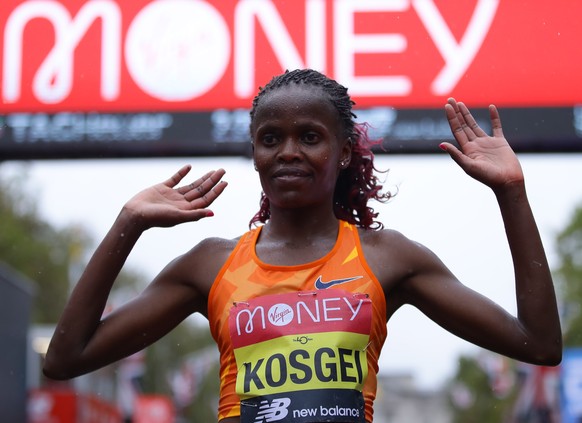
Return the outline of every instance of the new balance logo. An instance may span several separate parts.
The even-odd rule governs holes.
[[[259,405],[259,410],[256,417],[254,421],[256,423],[266,423],[279,421],[284,419],[288,414],[288,408],[291,402],[290,398],[278,398],[272,400],[270,404],[268,400],[261,401]]]
[[[322,281],[322,276],[320,275],[315,282],[315,288],[319,290],[321,290],[329,288],[335,285],[341,284],[353,281],[362,278],[362,276],[357,276],[348,278],[338,279],[331,280],[326,282]]]

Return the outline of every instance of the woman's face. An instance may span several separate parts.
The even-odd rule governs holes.
[[[251,130],[253,141],[253,155],[256,168],[259,174],[263,190],[269,199],[272,207],[291,208],[303,207],[325,202],[332,204],[334,190],[339,171],[349,163],[351,148],[350,143],[342,135],[342,125],[337,111],[320,87],[291,84],[274,90],[262,97],[254,115]]]

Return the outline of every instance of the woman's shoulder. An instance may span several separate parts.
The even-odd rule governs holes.
[[[361,245],[366,260],[372,270],[383,286],[387,289],[396,285],[401,281],[425,266],[428,261],[432,260],[433,255],[427,247],[409,238],[400,232],[393,229],[371,230],[364,230],[360,229],[359,232]]]
[[[234,250],[243,235],[233,238],[210,237],[202,240],[187,252],[183,257],[184,259],[198,261],[209,264],[215,262],[217,262],[222,265]]]
[[[367,247],[400,248],[410,244],[415,244],[415,242],[411,240],[402,233],[394,229],[385,229],[387,228],[376,230],[359,228],[358,232],[362,246]]]
[[[367,258],[377,256],[381,260],[390,260],[392,257],[409,267],[414,267],[427,260],[431,261],[437,258],[435,254],[426,246],[419,242],[408,237],[397,230],[392,229],[370,230],[364,230],[360,229],[359,234],[363,250]]]
[[[360,241],[364,255],[366,259],[373,269],[378,266],[384,267],[386,263],[398,262],[402,262],[402,255],[404,251],[408,249],[412,241],[405,236],[399,231],[391,229],[372,230],[359,228],[359,233]]]
[[[364,248],[368,247],[380,249],[384,251],[391,251],[395,250],[403,254],[408,253],[417,254],[430,251],[426,246],[419,242],[410,238],[398,230],[386,228],[378,230],[374,230],[359,228],[359,235],[361,243]]]
[[[232,251],[236,246],[242,236],[242,235],[235,238],[210,237],[202,240],[189,251],[193,251],[191,252],[203,251],[215,253],[219,253],[221,251]]]
[[[177,257],[164,269],[163,274],[177,280],[181,280],[196,287],[198,291],[207,293],[215,278],[226,261],[235,248],[240,239],[240,237],[230,239],[217,237],[210,237],[202,240],[188,251]]]

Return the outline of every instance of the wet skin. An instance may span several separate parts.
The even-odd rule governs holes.
[[[348,164],[351,149],[348,138],[343,135],[342,127],[337,111],[332,103],[319,88],[294,84],[266,94],[256,111],[251,130],[253,138],[253,156],[263,189],[270,201],[273,208],[300,208],[324,203],[331,204],[337,177],[342,167]]]

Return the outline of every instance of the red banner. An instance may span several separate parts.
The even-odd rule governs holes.
[[[136,398],[134,417],[133,415],[133,423],[173,423],[176,421],[176,417],[174,407],[171,401],[168,397],[160,395],[141,395]]]
[[[121,414],[117,407],[102,400],[93,395],[87,394],[83,394],[72,391],[68,391],[35,389],[30,392],[28,403],[28,423],[121,423],[122,419]]]
[[[308,67],[319,69],[347,86],[359,106],[440,107],[448,96],[455,96],[476,107],[493,102],[500,106],[539,107],[571,106],[582,102],[582,85],[578,80],[582,70],[582,55],[577,54],[582,36],[582,2],[568,2],[567,7],[553,2],[517,0],[474,0],[459,2],[440,0],[306,0],[287,1],[267,0],[157,0],[96,0],[85,2],[70,0],[3,0],[0,10],[1,113],[68,110],[109,112],[132,111],[201,111],[219,108],[248,108],[258,86],[285,69]]]

